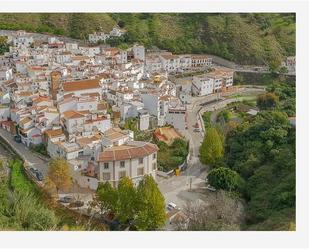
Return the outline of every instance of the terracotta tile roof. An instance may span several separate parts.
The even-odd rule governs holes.
[[[209,56],[205,55],[192,55],[192,59],[211,59]]]
[[[103,103],[99,103],[97,106],[97,110],[104,110],[108,109],[107,104]]]
[[[40,97],[37,97],[34,99],[33,100],[34,103],[37,103],[45,101],[50,101],[50,98],[48,97],[38,96]]]
[[[163,54],[163,55],[160,56],[162,57],[166,60],[177,59],[180,57],[176,55]]]
[[[23,119],[18,123],[23,124],[25,124],[31,121],[32,121],[32,119],[28,117],[27,117]]]
[[[85,96],[94,97],[99,97],[100,95],[100,94],[96,92],[94,93],[85,93],[81,94],[81,96]]]
[[[114,140],[116,140],[128,135],[128,134],[119,128],[110,128],[109,130],[105,131],[104,136],[106,138],[113,141]]]
[[[63,135],[64,135],[64,134],[61,128],[57,129],[50,129],[45,131],[44,133],[49,137],[57,137]]]
[[[63,88],[65,92],[75,91],[91,89],[100,88],[99,79],[90,79],[88,80],[82,80],[78,81],[68,82],[63,83]]]
[[[23,92],[17,93],[19,96],[31,96],[32,94],[32,92],[28,91]]]
[[[72,60],[86,60],[90,58],[87,56],[74,56],[73,55]]]
[[[80,118],[84,117],[84,115],[78,112],[74,111],[67,111],[63,113],[65,119],[71,119]]]
[[[100,117],[96,118],[97,119],[87,120],[85,123],[87,124],[99,122],[105,120],[107,120],[107,117],[105,116]]]
[[[143,142],[135,142],[133,143],[127,144],[119,146],[115,146],[107,149],[100,153],[99,156],[98,161],[102,162],[115,161],[125,160],[144,157],[149,155],[158,151],[158,147],[154,144]]]
[[[100,141],[101,136],[100,138],[100,136],[94,136],[96,135],[89,137],[85,137],[77,138],[77,142],[80,146],[84,146],[88,144],[91,144],[93,142]]]
[[[177,138],[182,138],[182,137],[174,128],[170,127],[161,127],[156,129],[153,135],[159,140],[164,142],[169,145],[173,143],[173,141]]]

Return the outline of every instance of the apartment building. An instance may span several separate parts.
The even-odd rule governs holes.
[[[203,96],[208,95],[213,93],[214,89],[214,79],[209,77],[205,75],[201,75],[203,76],[194,76],[192,82],[192,91],[193,95],[198,96]]]
[[[157,167],[157,157],[158,147],[154,144],[138,141],[130,141],[130,142],[123,144],[119,146],[115,146],[107,149],[100,153],[97,160],[98,164],[97,174],[99,182],[110,182],[113,187],[117,187],[120,179],[124,177],[129,177],[137,185],[144,175],[152,175],[155,179]]]

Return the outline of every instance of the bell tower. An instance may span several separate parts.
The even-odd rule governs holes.
[[[53,100],[56,100],[58,91],[60,87],[61,76],[61,72],[57,71],[52,71],[50,75],[51,76],[50,93],[52,97]]]

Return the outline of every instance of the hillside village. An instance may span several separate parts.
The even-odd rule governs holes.
[[[0,20],[0,220],[0,230],[79,230],[182,231],[295,230],[296,168],[296,95],[295,14],[141,14],[87,14],[77,13],[55,14],[2,14]]]
[[[233,70],[213,65],[210,56],[189,54],[175,55],[167,51],[146,51],[143,46],[137,44],[125,50],[114,47],[93,44],[112,35],[121,36],[124,32],[116,28],[109,34],[89,34],[89,46],[62,41],[59,37],[49,37],[45,40],[35,38],[32,34],[21,31],[12,32],[7,38],[10,50],[0,57],[0,101],[1,105],[0,114],[1,127],[11,133],[15,140],[30,148],[45,144],[49,157],[62,157],[67,159],[75,173],[83,176],[78,178],[79,184],[95,190],[99,182],[110,181],[114,187],[123,176],[130,177],[136,184],[144,174],[156,175],[158,146],[145,141],[134,141],[134,131],[120,129],[118,125],[130,118],[136,118],[138,122],[138,129],[143,131],[169,125],[181,132],[187,129],[187,113],[186,106],[192,96],[204,96],[217,92],[225,91],[233,85]],[[177,86],[168,79],[170,74],[205,71],[202,75],[192,77],[190,84]]]

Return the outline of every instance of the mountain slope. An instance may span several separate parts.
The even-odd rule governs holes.
[[[108,32],[117,24],[129,32],[115,44],[141,42],[147,47],[156,46],[163,49],[167,49],[175,53],[209,53],[218,55],[241,64],[266,64],[274,68],[278,68],[284,56],[295,55],[295,14],[274,14],[270,13],[248,14],[219,14],[207,13],[199,14],[169,13],[165,14],[155,13],[123,13],[119,14],[93,13],[65,13],[49,14],[0,14],[0,29],[24,29],[28,31],[50,33],[70,36],[76,38],[87,39],[87,35],[94,31],[103,31]]]

